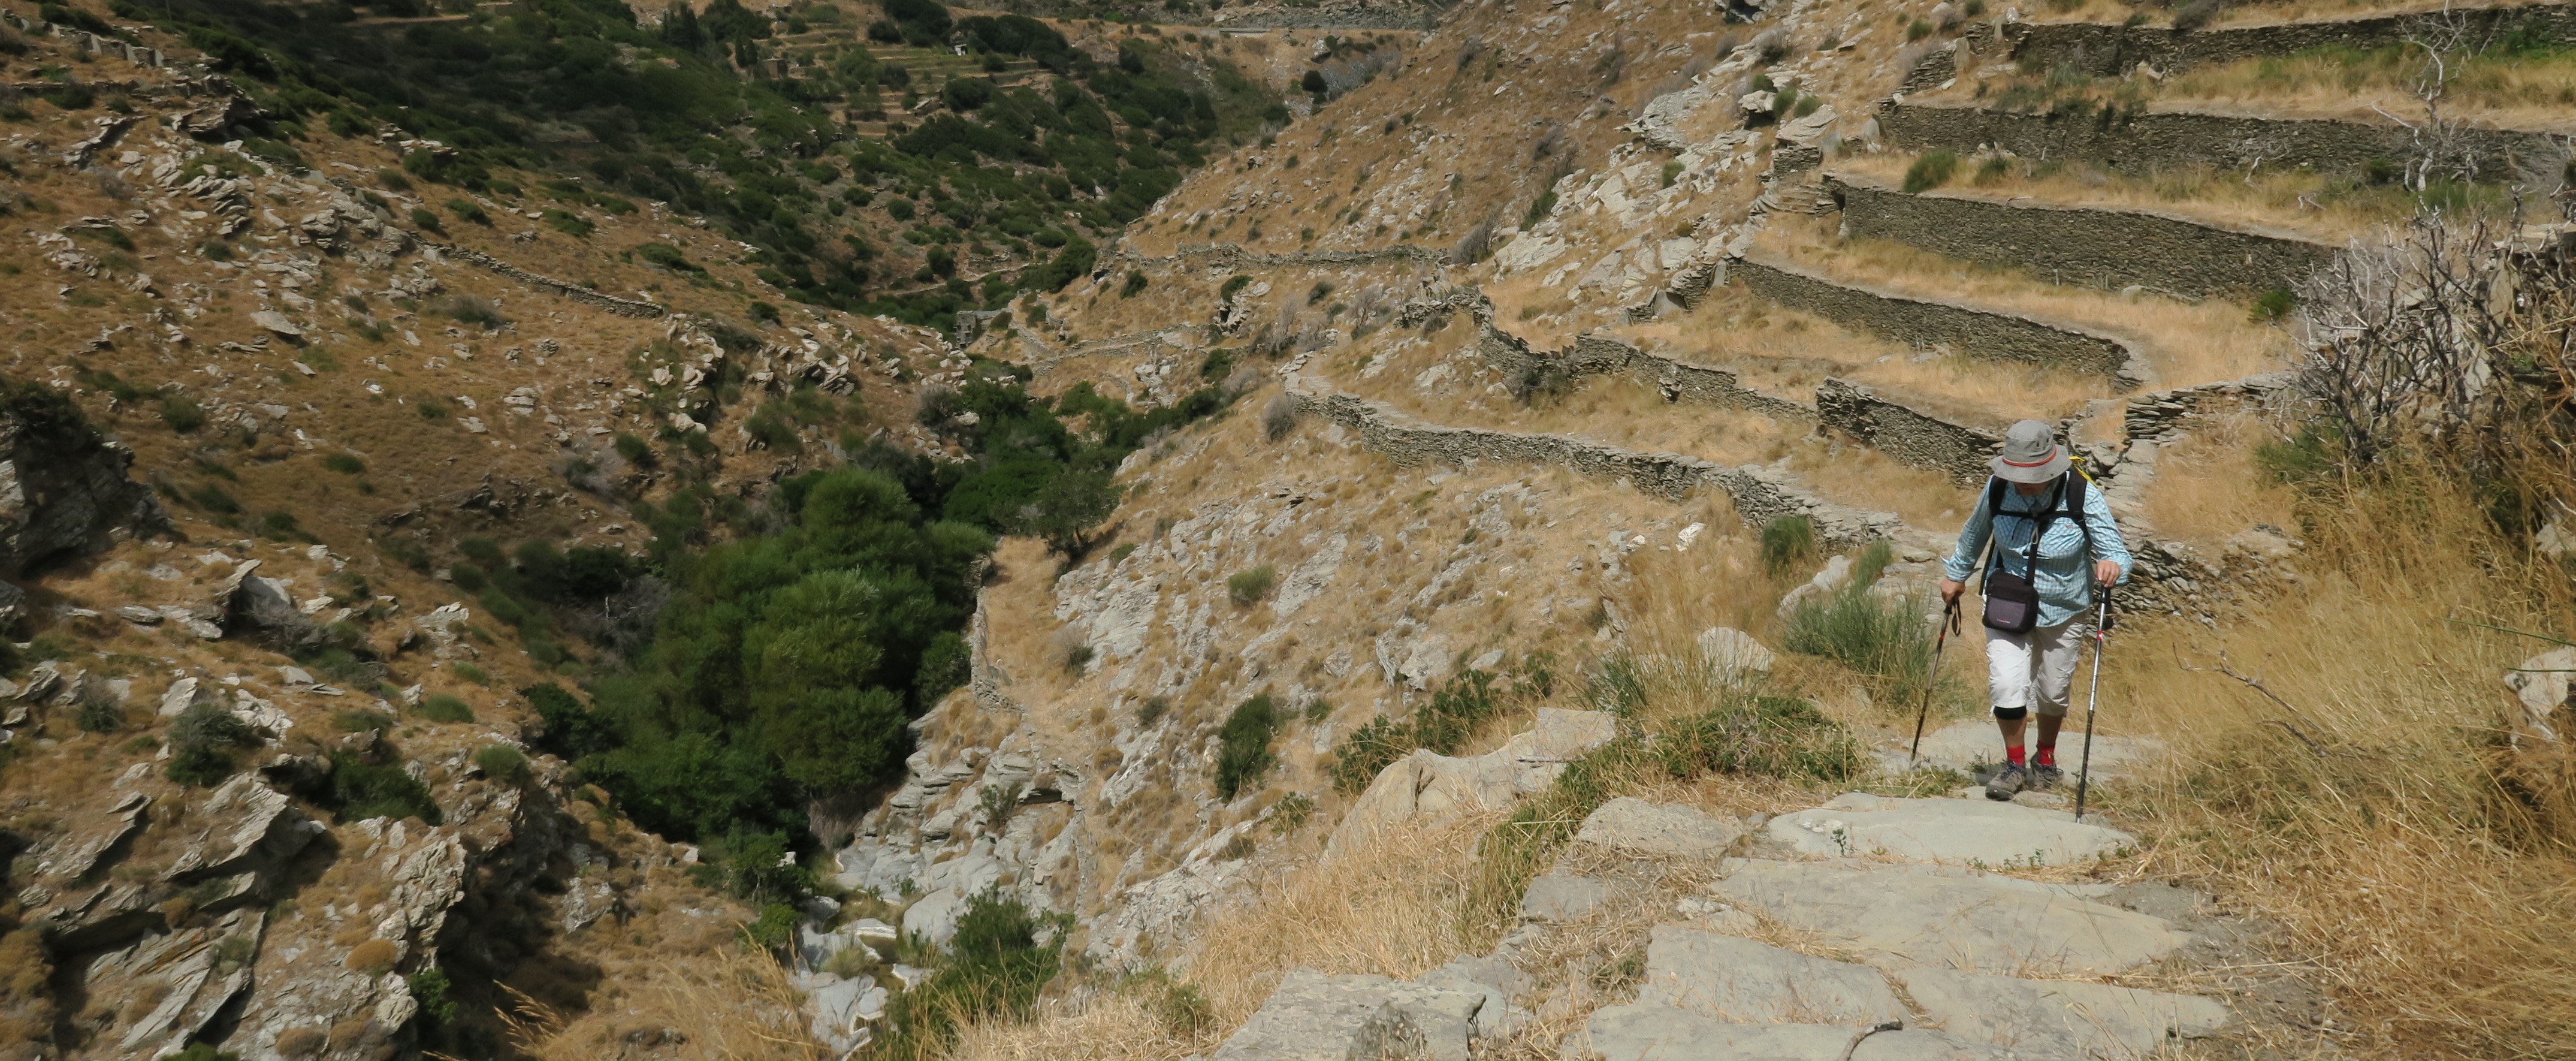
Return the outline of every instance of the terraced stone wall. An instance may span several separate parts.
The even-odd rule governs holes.
[[[1752,293],[1772,302],[1911,344],[1945,346],[1968,357],[2045,365],[2113,378],[2125,388],[2143,383],[2143,370],[2126,344],[2114,337],[2065,324],[1983,310],[1959,304],[1918,298],[1829,279],[1778,263],[1736,258],[1729,263],[1729,278],[1741,278]]]
[[[2190,297],[2286,288],[2321,265],[2335,249],[2280,233],[2219,228],[2158,211],[1997,203],[1937,192],[1911,196],[1865,180],[1836,175],[1827,179],[1829,189],[1841,203],[1850,236],[1887,239],[1948,256],[2028,269],[2047,281],[2113,288],[2136,284]]]
[[[1490,303],[1479,302],[1474,306],[1480,331],[1479,354],[1485,362],[1517,383],[1551,377],[1574,378],[1625,373],[1662,391],[1667,400],[1743,410],[1769,416],[1811,420],[1815,411],[1803,404],[1744,387],[1736,373],[1649,353],[1627,343],[1601,336],[1583,335],[1564,351],[1536,351],[1524,340],[1491,324]]]
[[[2199,65],[2290,54],[2323,47],[2373,49],[2400,45],[2430,25],[2438,25],[2441,15],[2420,13],[2236,27],[2180,32],[2168,27],[2089,23],[2009,24],[2004,37],[2014,42],[2013,57],[2025,70],[2041,71],[2066,63],[2098,76],[2119,75],[2143,61],[2166,73]],[[2523,34],[2557,44],[2576,44],[2576,8],[2558,3],[2459,9],[2454,13],[2472,43]]]
[[[1980,484],[1989,476],[1988,458],[2000,450],[2001,435],[1978,428],[1947,421],[1876,394],[1871,388],[1830,377],[1818,389],[1816,397],[1819,424],[1850,435],[1910,466],[1940,472],[1962,485]]]
[[[1339,392],[1317,393],[1292,389],[1302,410],[1357,432],[1364,446],[1406,467],[1431,463],[1460,464],[1488,460],[1561,466],[1588,477],[1625,482],[1650,495],[1677,502],[1703,487],[1714,487],[1727,494],[1740,517],[1756,527],[1782,516],[1805,515],[1814,522],[1820,540],[1839,548],[1897,536],[1905,529],[1900,519],[1891,513],[1858,511],[1827,503],[1799,489],[1785,474],[1760,466],[1724,467],[1705,460],[1671,453],[1637,453],[1563,435],[1515,433],[1421,423],[1384,405]]]
[[[1992,146],[2024,157],[2077,162],[2140,173],[2184,163],[2236,169],[2260,166],[2355,174],[2417,154],[2413,131],[2399,126],[2319,119],[2271,119],[2195,113],[2144,113],[2107,128],[2096,122],[1972,107],[1883,102],[1877,118],[1883,135],[1893,147],[1968,153]],[[2548,134],[2489,129],[2459,129],[2455,145],[2478,179],[2503,180],[2522,172],[2551,173],[2564,163],[2568,149]]]

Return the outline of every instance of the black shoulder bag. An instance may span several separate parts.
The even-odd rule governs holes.
[[[2059,478],[2056,492],[2047,505],[2032,513],[2007,513],[2000,508],[2006,494],[2004,480],[1990,479],[1987,503],[1993,521],[2008,516],[2033,520],[2034,527],[2026,553],[2025,574],[2016,575],[2005,569],[2000,559],[1999,534],[1990,531],[1989,560],[1985,575],[1985,603],[1983,623],[1988,628],[2012,634],[2027,633],[2035,627],[2040,609],[2039,595],[2031,575],[2035,574],[2039,547],[2053,519],[2065,513],[2069,493],[2082,489],[2068,480],[2078,478],[2070,474]],[[2075,494],[2078,506],[2073,513],[2081,526],[2080,492]],[[2085,527],[2088,556],[2091,551],[2089,527]]]

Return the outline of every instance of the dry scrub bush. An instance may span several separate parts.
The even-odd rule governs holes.
[[[673,955],[628,985],[619,1005],[600,1007],[571,1019],[514,990],[515,1010],[503,1015],[516,1049],[536,1061],[589,1061],[626,1054],[632,1036],[662,1038],[670,1055],[683,1061],[824,1061],[834,1055],[807,1038],[800,1001],[783,968],[771,957],[720,944],[705,952]],[[664,1038],[656,1034],[667,1030],[678,1035]]]
[[[2150,732],[2172,743],[2164,769],[2135,789],[2109,788],[2106,806],[2149,839],[2146,869],[2193,880],[2279,924],[2278,948],[2339,1000],[2338,1022],[2359,1025],[2359,1056],[2471,1058],[2570,1056],[2576,1037],[2576,775],[2564,746],[2512,746],[2509,717],[2518,712],[2497,677],[2544,643],[2460,624],[2464,619],[2565,637],[2576,631],[2565,574],[2524,564],[2521,547],[2494,534],[2456,476],[2420,471],[2318,498],[2309,506],[2301,582],[2211,632],[2186,623],[2141,622],[2139,632],[2113,642],[2103,698],[2105,726]],[[2218,671],[2221,665],[2262,684],[2261,691]]]

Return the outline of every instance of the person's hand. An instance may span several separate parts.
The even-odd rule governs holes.
[[[2121,575],[2121,566],[2115,561],[2105,559],[2095,561],[2094,576],[2097,584],[2106,588],[2115,584]]]
[[[1957,581],[1945,579],[1940,582],[1939,590],[1946,607],[1955,607],[1964,591],[1964,583]]]

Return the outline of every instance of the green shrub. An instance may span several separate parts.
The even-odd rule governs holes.
[[[447,408],[441,403],[435,400],[423,398],[414,403],[417,414],[424,419],[433,420],[444,419],[448,414]]]
[[[1817,548],[1812,519],[1803,515],[1776,517],[1763,526],[1760,539],[1760,555],[1768,573],[1776,579],[1801,567],[1812,559]]]
[[[491,217],[478,205],[463,198],[452,198],[444,204],[450,214],[468,222],[487,227],[492,225]]]
[[[1934,633],[1926,618],[1927,602],[1916,598],[1885,600],[1868,590],[1892,557],[1891,548],[1883,541],[1865,549],[1844,586],[1830,595],[1801,602],[1788,614],[1780,643],[1789,651],[1831,659],[1869,680],[1875,695],[1909,704],[1922,693],[1929,676]]]
[[[434,826],[443,823],[442,814],[423,783],[406,772],[398,763],[371,763],[356,752],[342,750],[331,752],[332,769],[324,789],[315,800],[333,811],[336,821],[346,823],[381,817],[397,819],[415,818]]]
[[[1219,730],[1220,746],[1215,776],[1215,785],[1221,799],[1232,800],[1244,785],[1261,777],[1277,762],[1270,746],[1282,719],[1274,701],[1267,693],[1247,699],[1234,710]]]
[[[2295,295],[2285,288],[2273,288],[2263,292],[2255,301],[2251,310],[2250,319],[2256,322],[2267,322],[2276,321],[2287,315],[2295,306]]]
[[[322,464],[326,469],[337,473],[351,475],[363,474],[366,465],[358,458],[346,453],[332,453],[323,457]]]
[[[1147,277],[1140,271],[1131,270],[1127,275],[1119,292],[1121,298],[1131,298],[1147,289],[1149,282]]]
[[[206,421],[206,416],[202,408],[190,398],[179,395],[172,395],[162,399],[159,405],[159,414],[164,423],[174,431],[183,434],[193,433],[203,427]]]
[[[1267,598],[1273,590],[1276,579],[1275,569],[1270,565],[1263,565],[1228,577],[1227,584],[1229,599],[1237,605],[1248,606]]]
[[[475,721],[475,717],[469,705],[462,699],[450,694],[430,694],[414,709],[417,715],[430,721],[446,723],[462,723]]]
[[[1493,687],[1494,674],[1472,668],[1450,678],[1429,700],[1416,710],[1413,720],[1413,736],[1420,746],[1443,755],[1456,753],[1485,721],[1497,713],[1502,705]]]
[[[884,1027],[888,1035],[871,1056],[896,1061],[926,1061],[943,1056],[961,1024],[1001,1017],[1024,1019],[1033,1011],[1041,989],[1061,971],[1061,948],[1070,925],[1060,916],[1042,918],[1017,899],[989,891],[972,897],[935,969],[913,989],[897,995],[888,1004]]]
[[[671,245],[658,242],[648,242],[637,245],[633,250],[650,264],[680,272],[703,273],[703,268],[687,259],[682,251]]]
[[[1920,193],[1947,183],[1955,174],[1960,159],[1953,153],[1945,150],[1936,150],[1922,155],[1908,168],[1903,177],[1902,188],[1907,193]]]
[[[1935,32],[1936,28],[1935,24],[1928,19],[1916,18],[1908,26],[1906,30],[1906,38],[1908,42],[1919,41]]]
[[[493,744],[481,748],[474,754],[473,761],[486,776],[504,784],[517,785],[528,777],[528,759],[518,747],[506,744]]]
[[[419,1013],[434,1022],[443,1023],[454,1019],[458,1005],[448,996],[452,986],[449,976],[440,967],[432,966],[410,975],[406,981],[409,992],[417,1004]]]
[[[431,232],[444,233],[442,224],[437,216],[426,208],[415,207],[410,210],[408,215],[411,222],[417,227]]]
[[[558,209],[549,209],[542,212],[541,219],[545,224],[565,234],[578,238],[587,239],[595,230],[595,225],[577,215]]]
[[[76,727],[85,732],[105,734],[115,732],[123,728],[125,721],[123,710],[116,705],[105,701],[84,701],[75,712]]]
[[[1408,754],[1418,746],[1413,739],[1410,726],[1391,717],[1378,717],[1354,732],[1336,748],[1333,762],[1328,772],[1337,791],[1350,795],[1363,791],[1385,767]]]

